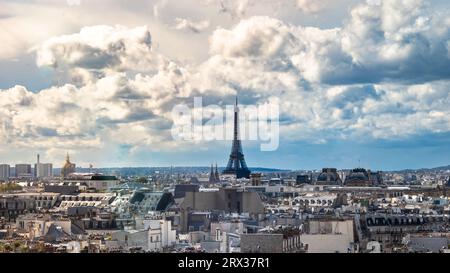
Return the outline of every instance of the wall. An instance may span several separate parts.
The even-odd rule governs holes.
[[[257,252],[262,253],[283,253],[283,234],[241,234],[241,253],[253,253]]]
[[[300,240],[304,245],[308,244],[308,253],[347,253],[350,246],[351,242],[345,234],[340,235],[338,234],[305,234],[300,236]]]

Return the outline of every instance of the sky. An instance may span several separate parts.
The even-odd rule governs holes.
[[[259,142],[243,141],[244,151],[248,166],[299,170],[329,167],[344,168],[363,167],[375,170],[392,170],[450,165],[450,26],[450,3],[444,0],[143,0],[0,0],[0,163],[34,163],[37,152],[41,155],[41,160],[61,165],[67,151],[77,165],[103,167],[137,166],[206,166],[216,162],[221,166],[226,165],[231,147],[230,141],[181,141],[172,139],[171,131],[174,121],[171,110],[178,104],[193,104],[193,97],[203,97],[206,104],[231,105],[237,95],[243,105],[261,105],[278,98],[281,118],[279,149],[269,152],[261,151]]]

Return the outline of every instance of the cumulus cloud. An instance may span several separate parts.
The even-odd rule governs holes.
[[[3,127],[0,134],[1,142],[6,143],[14,142],[14,145],[34,147],[38,146],[45,147],[80,145],[84,148],[90,148],[115,136],[112,140],[116,142],[137,145],[163,145],[162,140],[168,141],[169,134],[164,134],[164,130],[160,131],[161,126],[153,126],[163,121],[170,126],[171,122],[167,103],[174,102],[181,97],[185,97],[190,95],[188,88],[178,83],[183,76],[181,71],[174,65],[172,67],[153,76],[136,75],[133,79],[121,73],[106,76],[93,83],[78,87],[71,85],[66,85],[43,90],[37,93],[30,92],[23,87],[19,86],[6,90],[0,91],[0,100],[1,114]]]
[[[359,5],[351,11],[352,19],[342,32],[341,45],[344,52],[351,56],[352,64],[356,64],[361,72],[370,73],[374,81],[379,81],[388,78],[416,81],[424,81],[447,78],[450,76],[449,72],[450,63],[442,58],[443,50],[443,43],[450,34],[450,27],[444,14],[428,12],[422,0],[408,0],[406,1],[383,1],[379,6],[367,5]]]
[[[20,86],[5,90],[0,92],[0,98],[2,123],[3,127],[0,134],[1,143],[10,143],[16,147],[23,145],[31,147],[42,146],[48,147],[51,146],[66,145],[70,142],[77,144],[90,146],[97,145],[99,141],[94,133],[91,129],[94,121],[91,118],[90,114],[78,106],[75,102],[79,95],[73,87],[68,86],[61,88],[56,88],[45,90],[35,94]],[[52,143],[56,136],[58,140]]]
[[[80,32],[75,34],[59,36],[49,39],[36,48],[37,56],[37,64],[40,66],[48,66],[61,71],[70,73],[69,76],[74,82],[79,82],[83,83],[88,80],[101,77],[108,73],[117,72],[143,72],[150,73],[159,71],[163,65],[167,65],[167,61],[162,55],[155,53],[152,49],[152,38],[149,28],[145,26],[129,29],[123,26],[95,26],[82,28]]]
[[[329,29],[296,26],[268,17],[253,17],[242,21],[231,29],[216,29],[210,40],[210,51],[213,56],[203,64],[209,78],[218,85],[214,88],[224,91],[235,90],[249,94],[253,99],[277,94],[286,105],[282,106],[285,116],[284,135],[294,134],[293,138],[299,138],[298,132],[302,132],[301,137],[312,139],[319,135],[326,139],[368,136],[375,138],[398,138],[426,132],[448,132],[449,128],[444,104],[434,103],[434,98],[441,102],[448,100],[448,94],[442,91],[448,88],[450,65],[446,49],[450,28],[445,15],[428,11],[420,0],[386,1],[359,5],[352,9],[350,21],[341,28]],[[412,91],[422,95],[406,103],[408,96]]]
[[[448,132],[450,128],[449,114],[444,105],[450,101],[450,95],[445,91],[449,86],[449,81],[413,85],[372,85],[338,86],[324,89],[318,94],[302,94],[303,104],[308,105],[309,111],[298,111],[294,105],[289,107],[290,102],[286,102],[286,107],[297,122],[292,122],[286,129],[286,134],[301,130],[308,133],[308,138],[318,134],[325,139],[359,139],[363,138],[384,139],[397,139],[419,134],[444,132]],[[287,128],[296,129],[290,132]]]
[[[250,19],[242,21],[235,27],[231,30],[221,29],[217,29],[213,34],[211,38],[211,44],[210,49],[211,53],[227,57],[245,57],[268,58],[276,58],[282,55],[285,57],[289,54],[289,49],[295,48],[295,37],[292,32],[292,28],[278,20],[267,17],[253,17]]]
[[[306,13],[317,13],[325,9],[332,1],[328,0],[297,0],[297,7],[302,11]]]
[[[185,31],[187,30],[195,33],[199,33],[209,28],[211,23],[207,20],[197,21],[193,21],[188,19],[182,18],[176,18],[175,21],[175,25],[172,27],[177,30],[181,30]]]
[[[253,17],[242,21],[231,30],[220,29],[215,31],[211,40],[211,50],[213,54],[219,54],[230,57],[241,57],[250,56],[254,58],[280,58],[296,67],[303,78],[310,82],[331,84],[376,83],[388,80],[419,82],[450,78],[450,63],[448,58],[441,58],[447,54],[446,44],[450,33],[450,26],[444,14],[428,13],[421,0],[408,0],[406,1],[384,1],[378,6],[362,4],[352,9],[350,21],[343,28],[329,29],[322,29],[309,27],[293,26],[276,19],[265,17]]]
[[[55,37],[48,40],[42,44],[38,51],[37,58],[38,65],[45,66],[57,67],[62,64],[67,64],[71,66],[97,70],[104,69],[109,67],[113,69],[122,68],[126,69],[130,66],[126,62],[132,60],[139,60],[139,56],[144,56],[151,55],[152,38],[149,29],[145,27],[129,30],[124,27],[95,26],[82,28],[80,33]]]
[[[247,10],[251,3],[250,2],[252,1],[248,0],[219,0],[220,6],[220,10],[221,12],[230,14],[232,18],[241,18],[245,15]]]

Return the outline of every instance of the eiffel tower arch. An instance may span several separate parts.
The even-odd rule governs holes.
[[[226,168],[223,172],[224,175],[236,175],[237,178],[250,178],[251,171],[248,168],[244,156],[239,131],[239,113],[238,100],[236,97],[236,101],[234,115],[234,129],[233,142],[230,157]]]

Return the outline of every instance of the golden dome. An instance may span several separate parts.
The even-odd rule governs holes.
[[[64,163],[62,168],[61,169],[61,175],[62,177],[66,177],[70,175],[70,174],[75,172],[76,166],[76,165],[70,162],[70,158],[68,153],[67,153],[65,162]]]
[[[71,164],[69,154],[68,152],[66,156],[65,163],[63,164],[63,168],[70,167],[72,163]]]

